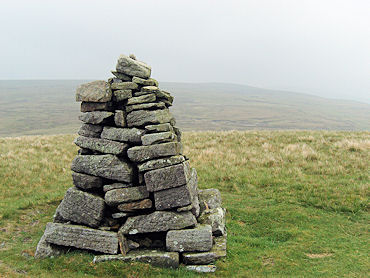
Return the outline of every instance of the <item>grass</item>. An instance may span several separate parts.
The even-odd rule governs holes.
[[[212,277],[367,277],[370,268],[369,259],[369,190],[370,132],[280,131],[230,131],[226,132],[186,132],[183,137],[184,151],[198,171],[200,188],[218,188],[222,193],[224,205],[227,209],[228,255],[226,259],[217,262],[218,271]],[[176,270],[162,269],[139,263],[110,262],[92,265],[92,254],[76,251],[54,259],[36,260],[32,257],[37,243],[66,190],[72,183],[69,167],[77,149],[73,144],[74,135],[57,135],[53,136],[28,136],[12,138],[0,138],[0,178],[1,182],[0,225],[0,277],[195,277],[200,275],[181,269]]]

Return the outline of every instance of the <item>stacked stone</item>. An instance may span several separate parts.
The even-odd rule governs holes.
[[[132,56],[121,55],[118,60],[116,70],[108,81],[96,81],[81,85],[77,90],[76,100],[81,102],[81,114],[79,118],[83,123],[74,142],[80,149],[71,166],[74,187],[68,189],[54,216],[54,222],[47,224],[45,232],[38,245],[35,256],[40,258],[57,255],[69,248],[86,249],[110,255],[100,255],[95,257],[94,262],[109,260],[136,261],[149,262],[155,265],[177,267],[181,261],[191,269],[198,271],[214,271],[215,267],[211,265],[217,258],[226,256],[225,210],[221,206],[221,196],[217,189],[198,190],[196,169],[190,167],[189,161],[182,153],[181,132],[175,125],[175,119],[168,110],[174,101],[171,94],[159,88],[157,80],[150,78],[152,68]]]

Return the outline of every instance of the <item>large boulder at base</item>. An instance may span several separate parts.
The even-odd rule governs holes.
[[[93,138],[89,137],[79,136],[79,137],[75,139],[74,143],[78,146],[85,149],[88,149],[102,153],[109,154],[113,154],[117,155],[122,154],[126,152],[129,146],[127,144],[105,139],[97,138]]]
[[[127,153],[130,160],[134,162],[143,162],[147,160],[151,160],[157,158],[171,156],[178,155],[182,153],[182,144],[177,142],[168,142],[170,143],[156,144],[148,146],[136,146],[129,149],[128,149]]]
[[[72,172],[72,174],[73,184],[77,187],[84,190],[88,190],[95,189],[103,187],[103,179],[99,177],[89,175],[80,173]]]
[[[192,229],[176,230],[172,230],[167,233],[166,238],[166,247],[168,251],[175,251],[179,252],[190,251],[209,251],[212,247],[213,242],[212,239],[212,229],[210,225],[198,225]]]
[[[162,232],[170,230],[182,229],[188,227],[194,226],[197,222],[195,216],[190,212],[184,212],[180,213],[168,211],[156,211],[152,213],[147,215],[142,215],[133,217],[129,217],[125,223],[119,230],[124,234],[136,234],[141,233]]]
[[[104,123],[108,122],[113,115],[115,115],[111,112],[103,111],[94,111],[92,112],[87,112],[83,113],[79,116],[79,120],[80,120],[88,124],[95,124],[95,125]]]
[[[212,225],[212,228],[213,234],[217,236],[226,234],[225,220],[225,216],[226,210],[223,208],[219,207],[217,208],[211,209],[207,209],[202,212],[198,219],[199,223]]]
[[[67,191],[64,198],[60,204],[57,209],[57,214],[65,220],[71,221],[75,223],[81,224],[85,224],[92,227],[97,227],[100,223],[103,217],[105,205],[104,199],[98,196],[85,192],[81,191],[74,187],[70,187]]]
[[[162,267],[177,268],[179,265],[179,254],[176,252],[166,252],[158,250],[134,250],[128,252],[125,256],[121,255],[103,255],[95,256],[92,263],[97,263],[107,261],[113,261],[117,260],[127,262],[136,262],[149,263],[152,265]]]
[[[199,195],[200,211],[202,212],[206,209],[211,209],[221,207],[221,194],[219,190],[217,189],[205,189],[203,190],[199,190]]]
[[[137,143],[141,143],[141,136],[145,134],[145,130],[144,129],[132,128],[120,128],[105,126],[101,134],[101,138],[103,138],[116,141],[126,142]]]
[[[145,186],[139,186],[135,187],[131,187],[116,189],[111,190],[105,193],[105,202],[110,206],[115,206],[121,203],[135,201],[144,199],[149,197],[149,192],[147,191]]]
[[[128,127],[139,126],[157,124],[165,123],[169,123],[173,120],[173,116],[172,115],[169,111],[168,109],[162,109],[160,110],[137,110],[130,112],[127,116],[127,121]]]
[[[180,155],[176,155],[178,156],[174,156],[156,159],[147,161],[143,163],[139,164],[138,163],[138,168],[139,172],[143,172],[157,169],[174,165],[179,164],[185,161],[185,157]]]
[[[110,88],[109,83],[105,81],[97,80],[99,81],[95,81],[80,85],[77,89],[76,92],[76,101],[91,102],[108,102],[111,100],[112,96],[112,92]]]
[[[81,173],[97,176],[113,180],[121,181],[130,183],[133,179],[133,170],[132,166],[128,163],[120,159],[113,155],[108,154],[106,155],[82,155],[76,156],[72,163],[71,169],[76,172]]]
[[[117,233],[88,228],[83,226],[55,223],[48,223],[46,227],[47,233],[45,233],[47,242],[58,245],[65,246],[73,247],[81,249],[85,249],[110,254],[118,254],[118,242]]]
[[[146,64],[143,62],[135,60],[125,55],[120,55],[116,66],[116,71],[120,73],[123,73],[129,76],[134,76],[139,77],[144,79],[148,79],[150,77],[151,73],[151,67]]]

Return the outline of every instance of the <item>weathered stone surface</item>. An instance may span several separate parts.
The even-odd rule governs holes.
[[[214,265],[186,265],[185,268],[190,271],[194,271],[200,273],[212,273],[216,271],[217,267]]]
[[[192,212],[196,217],[198,217],[200,213],[200,209],[198,195],[198,182],[197,173],[195,168],[192,168],[191,171],[191,175],[190,179],[188,183],[189,190],[191,194]]]
[[[127,262],[139,262],[148,263],[154,266],[173,268],[177,268],[179,265],[179,254],[176,252],[167,252],[156,250],[132,250],[125,256],[121,255],[103,255],[95,256],[93,262],[94,263],[117,260]]]
[[[190,166],[188,160],[180,164],[167,167],[146,172],[144,175],[145,181],[147,188],[149,192],[164,190],[164,189],[176,187],[187,184],[190,178],[191,173],[190,172]],[[165,143],[168,144],[174,144],[172,143]],[[159,145],[165,145],[164,143]]]
[[[71,221],[80,224],[85,224],[92,227],[97,227],[100,223],[103,217],[105,206],[104,199],[98,196],[82,191],[81,191],[74,187],[70,187],[67,191],[62,201],[57,209],[57,214],[65,220]]]
[[[138,89],[138,85],[136,83],[132,82],[115,82],[111,84],[111,89],[114,90],[134,90]]]
[[[144,94],[152,93],[156,93],[155,94],[160,92],[160,89],[156,86],[145,86],[141,88],[141,92]]]
[[[131,81],[132,79],[132,77],[122,73],[115,71],[111,71],[112,74],[119,79],[123,81]],[[136,81],[135,83],[137,83]]]
[[[82,114],[79,116],[79,120],[89,124],[99,124],[106,123],[113,114],[112,112],[102,111],[94,111],[92,112],[86,112]]]
[[[174,126],[173,128],[175,133],[177,136],[178,143],[179,142],[181,142],[182,133],[180,129]]]
[[[154,201],[156,210],[165,210],[173,208],[182,207],[191,204],[191,196],[189,188],[187,185],[183,185],[183,186],[172,188],[154,192]]]
[[[175,251],[179,252],[190,251],[209,251],[212,247],[213,242],[212,239],[212,229],[210,225],[197,225],[194,229],[176,230],[172,230],[167,233],[166,238],[166,249],[169,251]]]
[[[133,212],[139,210],[152,208],[152,201],[149,199],[145,199],[143,200],[127,203],[118,204],[117,209],[124,212]]]
[[[86,155],[93,154],[93,151],[88,149],[82,148],[80,148],[77,153],[79,155]]]
[[[89,137],[99,138],[101,133],[103,129],[103,126],[90,124],[82,124],[78,132],[78,134],[82,136]]]
[[[155,109],[162,109],[166,108],[166,105],[162,102],[157,102],[153,103],[145,103],[137,104],[126,106],[126,112],[129,113],[135,110]]]
[[[112,184],[104,185],[103,187],[103,191],[105,192],[115,189],[131,187],[134,185],[131,183],[114,183]]]
[[[123,212],[119,212],[117,213],[113,213],[112,216],[113,219],[117,219],[126,218],[133,215],[132,214],[132,213]]]
[[[224,237],[215,237],[214,240],[214,244],[212,248],[209,252],[186,252],[182,254],[182,256],[184,264],[197,265],[203,265],[212,263],[216,260],[222,257],[226,257],[226,236],[222,236]]]
[[[128,147],[129,147],[128,144],[118,142],[105,139],[97,138],[93,138],[89,137],[79,136],[79,137],[75,139],[74,143],[78,146],[82,148],[84,148],[108,154],[114,154],[118,155],[123,153],[127,151]]]
[[[178,155],[176,156],[174,156],[156,159],[147,161],[143,163],[139,164],[138,163],[138,168],[139,172],[142,172],[157,169],[170,166],[173,165],[179,164],[185,161],[185,160],[184,156]]]
[[[58,256],[66,251],[65,248],[48,243],[45,238],[46,238],[46,234],[50,231],[47,229],[46,229],[43,236],[41,238],[37,245],[34,257],[37,259],[41,259],[49,257],[53,257]]]
[[[122,110],[115,110],[114,119],[115,125],[119,127],[125,127],[127,126],[126,117],[126,112]]]
[[[105,193],[105,202],[110,206],[115,206],[121,203],[134,201],[144,199],[149,197],[149,194],[145,186],[139,186],[135,187],[132,187],[116,189],[111,190]]]
[[[73,160],[71,169],[76,172],[83,173],[106,178],[108,179],[126,182],[128,183],[132,182],[133,178],[133,170],[132,166],[128,163],[120,159],[113,155],[79,155]]]
[[[103,138],[116,141],[126,142],[141,143],[141,136],[145,135],[145,131],[144,129],[132,128],[117,128],[113,127],[105,126],[101,134],[101,138]]]
[[[176,211],[178,212],[191,211],[193,209],[193,205],[192,204],[182,207],[177,208]]]
[[[117,233],[93,229],[82,226],[56,223],[48,223],[46,229],[50,230],[46,235],[46,241],[58,245],[76,247],[76,248],[92,250],[99,252],[111,254],[117,254],[118,250],[118,242]]]
[[[151,73],[151,67],[142,62],[133,59],[129,57],[124,55],[120,55],[116,67],[117,72],[123,73],[130,76],[134,76],[142,78],[147,79],[150,77]]]
[[[165,132],[169,131],[173,132],[173,128],[171,124],[169,123],[162,123],[164,124],[150,125],[145,126],[145,129],[149,132],[147,133],[152,133]]]
[[[118,90],[113,92],[114,98],[115,101],[118,102],[123,101],[132,97],[132,90],[126,89],[124,90]]]
[[[213,233],[213,234],[217,236],[226,234],[225,220],[225,216],[226,210],[220,207],[212,209],[207,209],[203,211],[198,219],[199,223],[211,225]]]
[[[140,247],[140,244],[132,240],[128,240],[128,246],[130,250],[132,250],[136,249]]]
[[[154,102],[156,100],[156,96],[153,94],[149,94],[145,95],[136,97],[129,98],[127,101],[127,105],[132,105],[136,104],[149,103]]]
[[[127,151],[129,159],[132,161],[137,162],[144,162],[144,161],[162,157],[178,155],[182,153],[182,147],[181,143],[175,142],[171,142],[169,143],[158,144],[147,146],[136,146],[131,148]]]
[[[174,99],[173,96],[170,95],[170,93],[163,90],[158,91],[160,92],[156,92],[156,94],[157,98],[162,100],[162,101],[166,103],[166,105],[171,106],[173,102]]]
[[[137,77],[133,77],[132,80],[132,82],[145,86],[157,86],[158,88],[158,81],[152,78],[146,79],[141,78]]]
[[[88,190],[92,189],[101,188],[103,185],[103,179],[99,177],[89,175],[80,173],[72,172],[73,183],[75,186],[84,190]]]
[[[102,81],[98,80],[100,81],[95,81],[80,85],[77,89],[76,92],[76,101],[91,102],[106,102],[110,101],[112,97],[112,93],[108,82]]]
[[[180,213],[168,211],[156,211],[152,213],[147,215],[142,215],[133,217],[129,217],[125,223],[120,229],[123,234],[132,234],[145,233],[166,231],[171,230],[182,229],[187,227],[194,226],[197,222],[195,216],[190,212],[184,212]]]
[[[200,209],[200,213],[201,213],[206,209],[211,209],[221,207],[221,195],[219,190],[217,189],[205,189],[203,190],[199,190],[198,194],[199,196]]]
[[[101,111],[111,111],[112,109],[112,102],[82,102],[81,105],[80,111],[82,112]]]
[[[169,123],[173,118],[172,114],[170,113],[168,109],[164,109],[160,110],[138,110],[130,112],[127,116],[127,123],[129,127],[138,126],[140,126],[152,124]]]
[[[118,239],[121,253],[124,257],[129,251],[129,247],[127,238],[121,233],[119,231],[117,235]]]
[[[149,145],[162,143],[169,142],[177,141],[177,136],[172,132],[163,132],[159,133],[154,133],[143,135],[141,138],[143,146],[144,145]]]

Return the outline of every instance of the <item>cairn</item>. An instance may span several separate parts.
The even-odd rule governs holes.
[[[221,206],[221,195],[217,189],[197,190],[197,171],[190,167],[189,160],[182,153],[181,132],[175,125],[175,120],[169,110],[174,100],[170,93],[160,89],[156,80],[151,78],[151,67],[137,60],[135,56],[120,55],[113,76],[107,81],[94,81],[77,87],[76,100],[81,102],[81,114],[79,118],[83,123],[78,132],[79,136],[74,142],[80,149],[71,166],[74,187],[68,189],[54,216],[53,222],[48,223],[44,233],[37,246],[35,257],[40,258],[55,256],[72,249],[83,249],[93,251],[96,255],[93,262],[112,260],[147,262],[157,266],[177,268],[180,262],[186,264],[188,269],[198,271],[215,271],[215,266],[211,264],[218,258],[226,256],[225,210]]]

